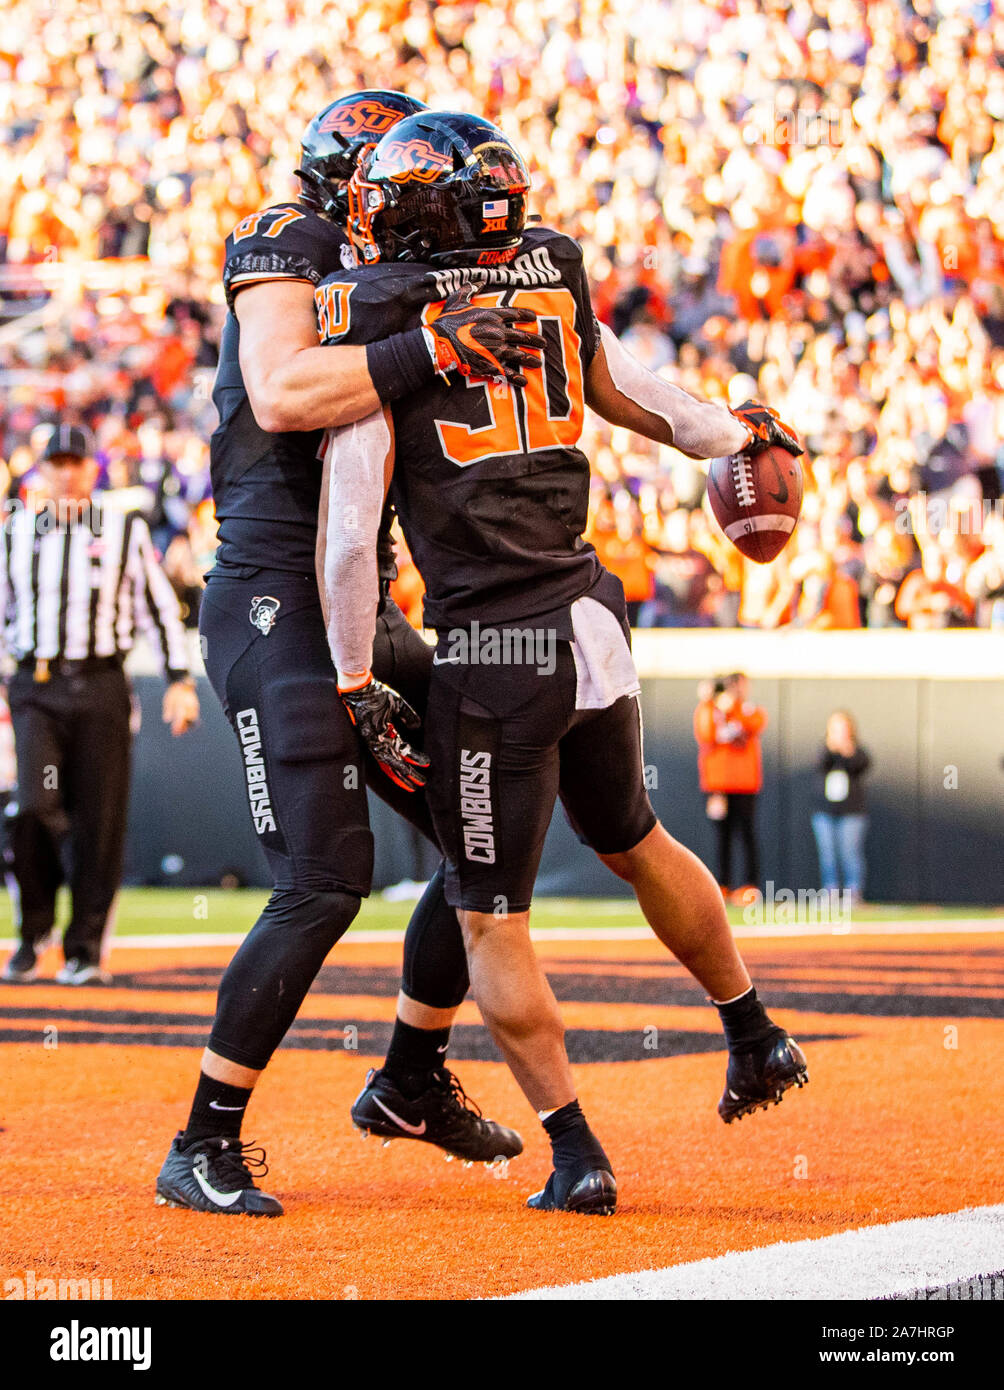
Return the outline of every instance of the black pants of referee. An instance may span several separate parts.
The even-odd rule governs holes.
[[[119,664],[95,662],[92,666],[62,668],[53,664],[48,681],[36,682],[29,666],[19,669],[9,682],[8,697],[16,748],[18,782],[17,811],[8,824],[14,874],[19,887],[22,941],[37,946],[53,930],[58,887],[69,881],[73,911],[64,938],[65,957],[98,965],[108,916],[121,879],[130,773],[130,694],[126,678]]]

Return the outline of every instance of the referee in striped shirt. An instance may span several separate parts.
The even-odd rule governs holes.
[[[122,664],[138,629],[147,633],[160,654],[168,682],[162,714],[176,736],[198,722],[199,706],[174,590],[159,565],[146,521],[138,511],[120,511],[91,499],[98,472],[88,431],[65,422],[54,427],[38,464],[41,489],[11,503],[0,537],[0,642],[16,667],[7,687],[19,771],[15,806],[8,808],[9,842],[20,900],[20,945],[2,972],[6,981],[26,982],[36,978],[36,957],[54,929],[57,888],[68,879],[73,911],[64,938],[65,965],[56,976],[57,982],[78,985],[111,980],[102,967],[102,946],[109,914],[121,878],[130,770],[130,692]]]

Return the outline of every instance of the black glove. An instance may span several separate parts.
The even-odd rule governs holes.
[[[543,360],[527,349],[544,350],[547,341],[540,335],[516,326],[536,321],[536,316],[531,310],[494,306],[474,306],[469,302],[477,287],[469,281],[447,298],[439,316],[429,326],[435,345],[437,370],[444,373],[456,368],[463,376],[490,379],[504,379],[516,386],[527,385],[522,368],[540,368]]]
[[[748,400],[729,412],[752,431],[754,437],[738,453],[751,458],[771,446],[779,446],[797,458],[804,452],[794,431],[781,421],[774,410],[759,402]]]
[[[420,719],[413,709],[397,692],[371,677],[363,686],[347,690],[339,689],[339,694],[357,730],[385,774],[399,786],[411,792],[425,786],[425,778],[419,770],[429,767],[429,760],[422,752],[412,749],[402,738],[394,725],[397,720],[404,728],[417,729],[420,725]]]

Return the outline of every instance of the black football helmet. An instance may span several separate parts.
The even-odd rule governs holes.
[[[348,234],[358,264],[372,264],[380,260],[416,260],[444,266],[505,264],[516,256],[525,226],[530,178],[525,162],[503,131],[485,119],[465,113],[425,111],[405,119],[360,159],[348,187]]]
[[[427,108],[425,103],[402,93],[386,90],[364,90],[340,98],[328,105],[313,118],[304,132],[301,144],[301,163],[296,173],[303,183],[301,199],[332,220],[344,223],[346,215],[345,187],[354,170],[361,151],[375,144],[395,125],[404,118]]]

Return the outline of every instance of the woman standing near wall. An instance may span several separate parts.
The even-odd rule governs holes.
[[[867,819],[863,779],[871,764],[869,753],[858,743],[856,727],[851,714],[837,710],[828,718],[824,746],[817,761],[818,788],[812,822],[819,858],[823,890],[834,891],[842,886],[853,903],[861,900],[865,877],[864,842],[867,827]]]

